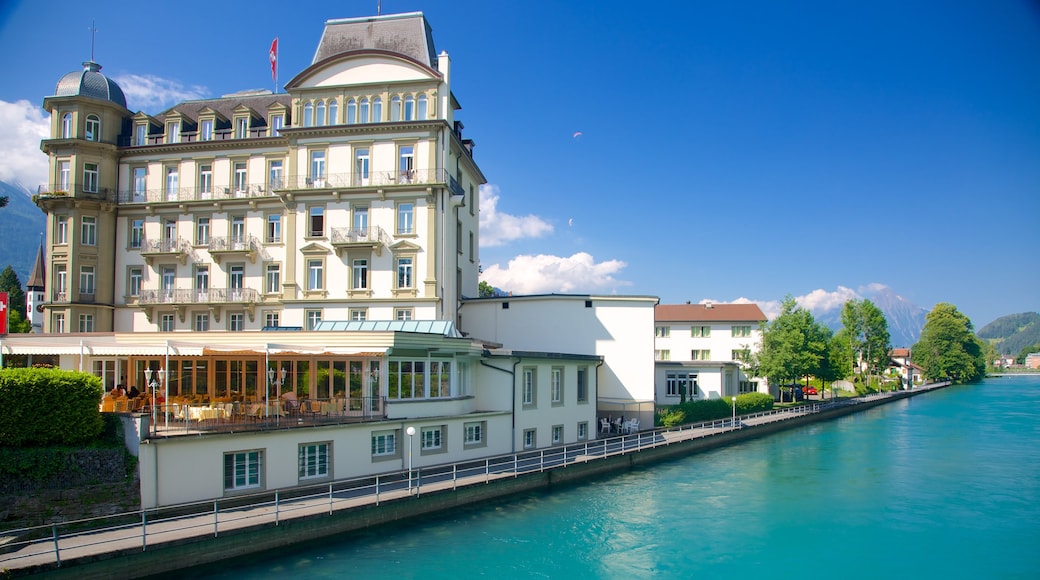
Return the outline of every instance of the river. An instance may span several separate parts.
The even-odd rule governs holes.
[[[219,578],[351,577],[362,578],[464,578],[468,577],[621,578],[759,577],[860,578],[1040,578],[1040,376],[987,379],[979,384],[950,387],[849,416],[543,493],[532,493],[435,517],[315,541],[268,555],[224,562],[215,575],[213,565],[187,572],[189,576]]]

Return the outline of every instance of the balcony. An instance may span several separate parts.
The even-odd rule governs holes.
[[[383,229],[377,226],[369,228],[331,228],[331,243],[340,258],[344,250],[363,249],[374,251],[376,255],[380,255],[383,247],[389,245],[392,241]]]
[[[259,241],[253,236],[245,237],[211,237],[208,246],[208,250],[218,265],[221,263],[222,259],[227,257],[234,258],[248,258],[251,263],[254,263],[259,250]]]
[[[37,187],[37,194],[34,199],[43,200],[53,199],[57,200],[73,198],[79,200],[85,199],[90,200],[113,203],[117,201],[117,196],[115,190],[100,187],[87,189],[80,185],[69,186],[68,184],[42,184]]]
[[[137,299],[137,304],[141,306],[164,305],[214,305],[237,304],[251,304],[257,302],[259,298],[259,291],[250,288],[220,289],[210,288],[208,289],[172,289],[142,290]]]
[[[404,185],[448,184],[454,193],[458,189],[458,194],[462,195],[462,189],[444,169],[431,169],[427,170],[389,171],[372,171],[366,175],[359,173],[339,173],[327,174],[321,177],[315,177],[308,175],[291,175],[286,177],[284,189],[289,191],[304,190],[338,190],[354,188],[399,186]]]
[[[170,202],[177,203],[197,201],[215,201],[269,197],[275,195],[270,192],[279,187],[281,182],[272,184],[249,184],[238,187],[226,186],[202,188],[192,187],[180,187],[173,189],[152,189],[121,191],[117,195],[119,204],[144,204]]]
[[[190,246],[187,241],[177,237],[177,239],[144,240],[141,247],[141,255],[145,260],[148,265],[152,265],[153,261],[158,258],[177,258],[183,266],[186,262],[187,258],[191,250]]]

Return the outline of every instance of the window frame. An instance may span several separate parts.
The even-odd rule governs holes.
[[[310,482],[331,479],[333,474],[332,464],[333,456],[332,450],[333,442],[329,441],[300,443],[298,447],[298,456],[297,466],[298,482]]]
[[[97,218],[94,216],[81,216],[81,237],[80,241],[81,245],[90,246],[97,246]]]
[[[251,492],[255,490],[264,488],[264,451],[260,448],[250,450],[232,451],[223,453],[223,490],[225,494],[231,494],[243,492]]]

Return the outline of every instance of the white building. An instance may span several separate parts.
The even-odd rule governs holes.
[[[767,383],[763,378],[745,376],[740,360],[744,353],[757,352],[761,347],[762,325],[768,320],[756,304],[705,304],[658,305],[655,310],[655,400],[660,404],[678,404],[684,396],[687,400],[726,397],[748,392],[769,392]]]

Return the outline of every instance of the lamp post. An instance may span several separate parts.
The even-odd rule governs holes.
[[[414,426],[408,426],[406,430],[409,439],[408,448],[408,492],[410,496],[412,492],[412,439],[416,431]]]
[[[732,425],[735,429],[736,427],[735,415],[736,401],[737,396],[732,396]]]
[[[154,371],[150,368],[145,368],[144,371],[145,378],[151,392],[153,414],[152,412],[153,432],[156,427],[157,429],[156,420],[157,407],[156,402],[156,392],[159,387],[164,381],[164,368]],[[168,429],[168,416],[164,411],[164,428]]]

